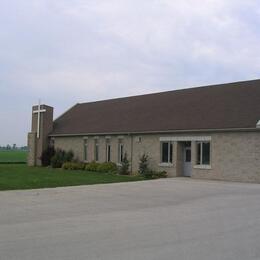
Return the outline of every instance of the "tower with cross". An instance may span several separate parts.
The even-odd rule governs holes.
[[[52,107],[42,104],[41,105],[39,101],[39,104],[32,107],[32,120],[31,131],[28,135],[28,146],[29,150],[28,159],[28,165],[31,166],[40,166],[41,164],[41,156],[43,151],[48,147],[49,141],[48,136],[51,131],[52,131],[53,127],[53,107]]]

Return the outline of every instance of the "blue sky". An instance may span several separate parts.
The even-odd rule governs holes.
[[[203,2],[194,0],[81,0],[29,0],[25,1],[15,0],[2,0],[0,11],[0,145],[15,143],[19,145],[26,145],[26,138],[31,122],[31,106],[37,103],[39,98],[45,103],[54,107],[56,117],[75,103],[182,88],[187,87],[260,78],[260,10],[259,1],[223,0],[204,0]]]

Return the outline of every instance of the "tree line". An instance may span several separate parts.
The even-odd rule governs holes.
[[[26,146],[21,146],[19,147],[15,144],[12,145],[8,144],[4,146],[0,146],[0,150],[20,150],[27,151],[28,149],[28,147]]]

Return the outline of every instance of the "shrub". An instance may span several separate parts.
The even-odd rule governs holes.
[[[61,168],[63,164],[63,163],[67,162],[71,162],[72,161],[74,156],[72,151],[68,151],[68,152],[65,151],[60,149],[56,149],[55,152],[54,156],[51,159],[51,166],[54,168]]]
[[[42,166],[49,166],[51,163],[51,159],[54,155],[55,154],[55,150],[53,146],[49,146],[42,152],[41,159]]]
[[[151,179],[166,178],[167,176],[167,172],[165,171],[161,171],[159,172],[150,170],[148,171],[144,174],[145,179],[146,178]]]
[[[119,168],[119,174],[122,175],[129,175],[129,166],[130,164],[128,159],[127,158],[127,153],[125,153],[123,159],[121,163],[121,166]]]
[[[148,166],[149,164],[149,159],[148,155],[144,154],[140,157],[139,166],[139,174],[144,177],[150,179],[166,178],[167,176],[167,172],[165,171],[159,171],[161,172],[151,170]]]
[[[64,157],[64,162],[72,162],[74,158],[74,154],[72,150],[69,150],[67,153],[65,150]]]
[[[91,162],[87,164],[86,163],[85,170],[90,171],[95,171],[93,172],[97,171],[97,169],[100,164],[94,161]]]
[[[117,165],[115,163],[111,162],[104,162],[106,163],[99,164],[97,167],[97,171],[100,172],[112,173],[117,172]]]
[[[85,168],[85,164],[80,162],[65,162],[64,164],[63,162],[62,168],[65,170],[84,170]]]
[[[51,166],[54,168],[60,168],[64,162],[63,159],[63,152],[61,150],[57,150],[54,155],[51,159]]]
[[[143,176],[145,176],[146,172],[148,172],[149,171],[148,166],[148,161],[149,159],[147,154],[143,154],[140,158],[139,165],[139,174]]]

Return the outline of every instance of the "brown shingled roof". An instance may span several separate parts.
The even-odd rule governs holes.
[[[138,96],[115,99],[81,104],[77,104],[60,117],[55,120],[52,135],[79,134],[124,133],[158,132],[182,130],[200,130],[242,128],[255,128],[258,120],[260,120],[260,80],[241,82],[210,86],[179,90]]]

